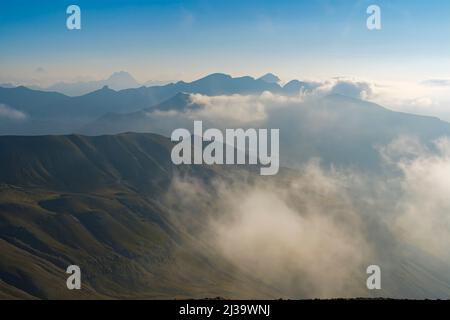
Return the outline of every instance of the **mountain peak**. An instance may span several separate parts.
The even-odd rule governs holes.
[[[104,81],[105,84],[112,88],[116,90],[120,90],[126,88],[135,88],[140,86],[140,84],[136,81],[132,75],[125,71],[120,71],[118,72],[114,72],[108,79]]]
[[[195,81],[194,82],[209,80],[227,80],[232,78],[230,75],[222,73],[213,73]]]
[[[279,83],[280,81],[280,79],[275,75],[271,73],[268,73],[266,74],[256,80],[260,80],[264,81],[268,83]]]
[[[190,96],[190,94],[185,92],[180,92],[176,94],[176,95],[169,99],[157,105],[147,109],[148,110],[156,109],[162,111],[168,111],[172,110],[181,111],[185,111],[185,108],[195,109],[199,107],[198,105],[192,103]]]

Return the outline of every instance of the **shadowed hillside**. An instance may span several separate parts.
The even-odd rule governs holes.
[[[265,177],[253,174],[252,168],[236,166],[173,166],[170,157],[171,143],[167,138],[153,134],[126,133],[113,136],[0,136],[0,244],[2,255],[0,262],[0,298],[54,299],[97,298],[200,298],[221,296],[227,298],[289,298],[369,296],[373,294],[389,297],[448,297],[448,279],[445,262],[408,244],[400,246],[398,240],[380,217],[380,211],[385,218],[391,217],[398,195],[395,188],[386,196],[371,199],[371,190],[366,191],[350,177],[341,177],[313,166],[300,171],[282,169],[277,176]],[[387,270],[382,292],[369,293],[365,287],[365,267],[374,261],[381,264]],[[73,263],[82,269],[82,291],[66,289],[66,268]],[[338,277],[328,272],[329,268],[339,268]]]
[[[170,160],[170,142],[167,138],[150,134],[122,134],[115,136],[83,137],[79,136],[0,137],[0,189],[0,243],[2,255],[0,262],[0,298],[158,298],[227,296],[227,290],[240,288],[243,297],[259,296],[271,297],[273,292],[248,276],[242,277],[207,245],[192,237],[183,226],[174,222],[173,215],[162,200],[174,175],[190,174],[205,180],[221,174],[215,167],[173,167]],[[80,265],[82,272],[82,290],[67,291],[65,270],[70,263]],[[201,224],[200,214],[196,223]]]

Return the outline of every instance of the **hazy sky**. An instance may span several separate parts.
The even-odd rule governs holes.
[[[265,1],[261,0],[191,1],[86,0],[82,1],[25,1],[17,0],[0,3],[0,81],[52,81],[91,78],[103,78],[115,71],[126,70],[140,81],[181,79],[191,80],[212,72],[257,76],[271,71],[287,81],[292,78],[309,79],[323,79],[342,76],[374,80],[418,81],[450,78],[450,0],[373,0],[369,1],[335,0],[317,0]],[[366,9],[371,3],[381,6],[382,31],[369,31],[366,27]],[[82,29],[69,31],[66,27],[66,9],[72,3],[81,7]]]

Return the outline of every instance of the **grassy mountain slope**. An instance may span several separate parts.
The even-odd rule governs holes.
[[[172,219],[173,214],[161,201],[173,175],[190,173],[204,179],[220,174],[218,169],[201,167],[192,169],[172,166],[170,159],[170,141],[163,137],[150,134],[123,134],[115,136],[83,137],[77,136],[0,137],[1,182],[0,203],[0,244],[2,255],[0,262],[0,294],[2,298],[159,298],[224,296],[239,287],[243,297],[259,296],[271,297],[275,290],[233,268],[214,253],[207,243],[200,242]],[[71,264],[78,264],[82,271],[82,290],[67,290],[65,269]],[[195,223],[201,224],[201,217]]]

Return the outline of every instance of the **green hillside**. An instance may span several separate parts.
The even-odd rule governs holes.
[[[243,275],[212,252],[207,243],[201,243],[187,232],[185,227],[175,221],[173,215],[161,200],[174,174],[181,175],[189,173],[206,180],[222,173],[213,167],[173,167],[170,160],[170,142],[167,138],[150,134],[123,134],[115,136],[83,137],[79,136],[0,137],[0,182],[0,243],[2,255],[0,262],[0,298],[42,298],[46,299],[111,298],[167,298],[227,296],[227,288],[236,292],[236,287],[246,297],[256,296],[271,297],[274,292],[248,275]],[[78,264],[82,271],[82,290],[67,290],[65,269],[72,264]],[[201,223],[202,216],[198,214],[198,221],[192,224]]]

